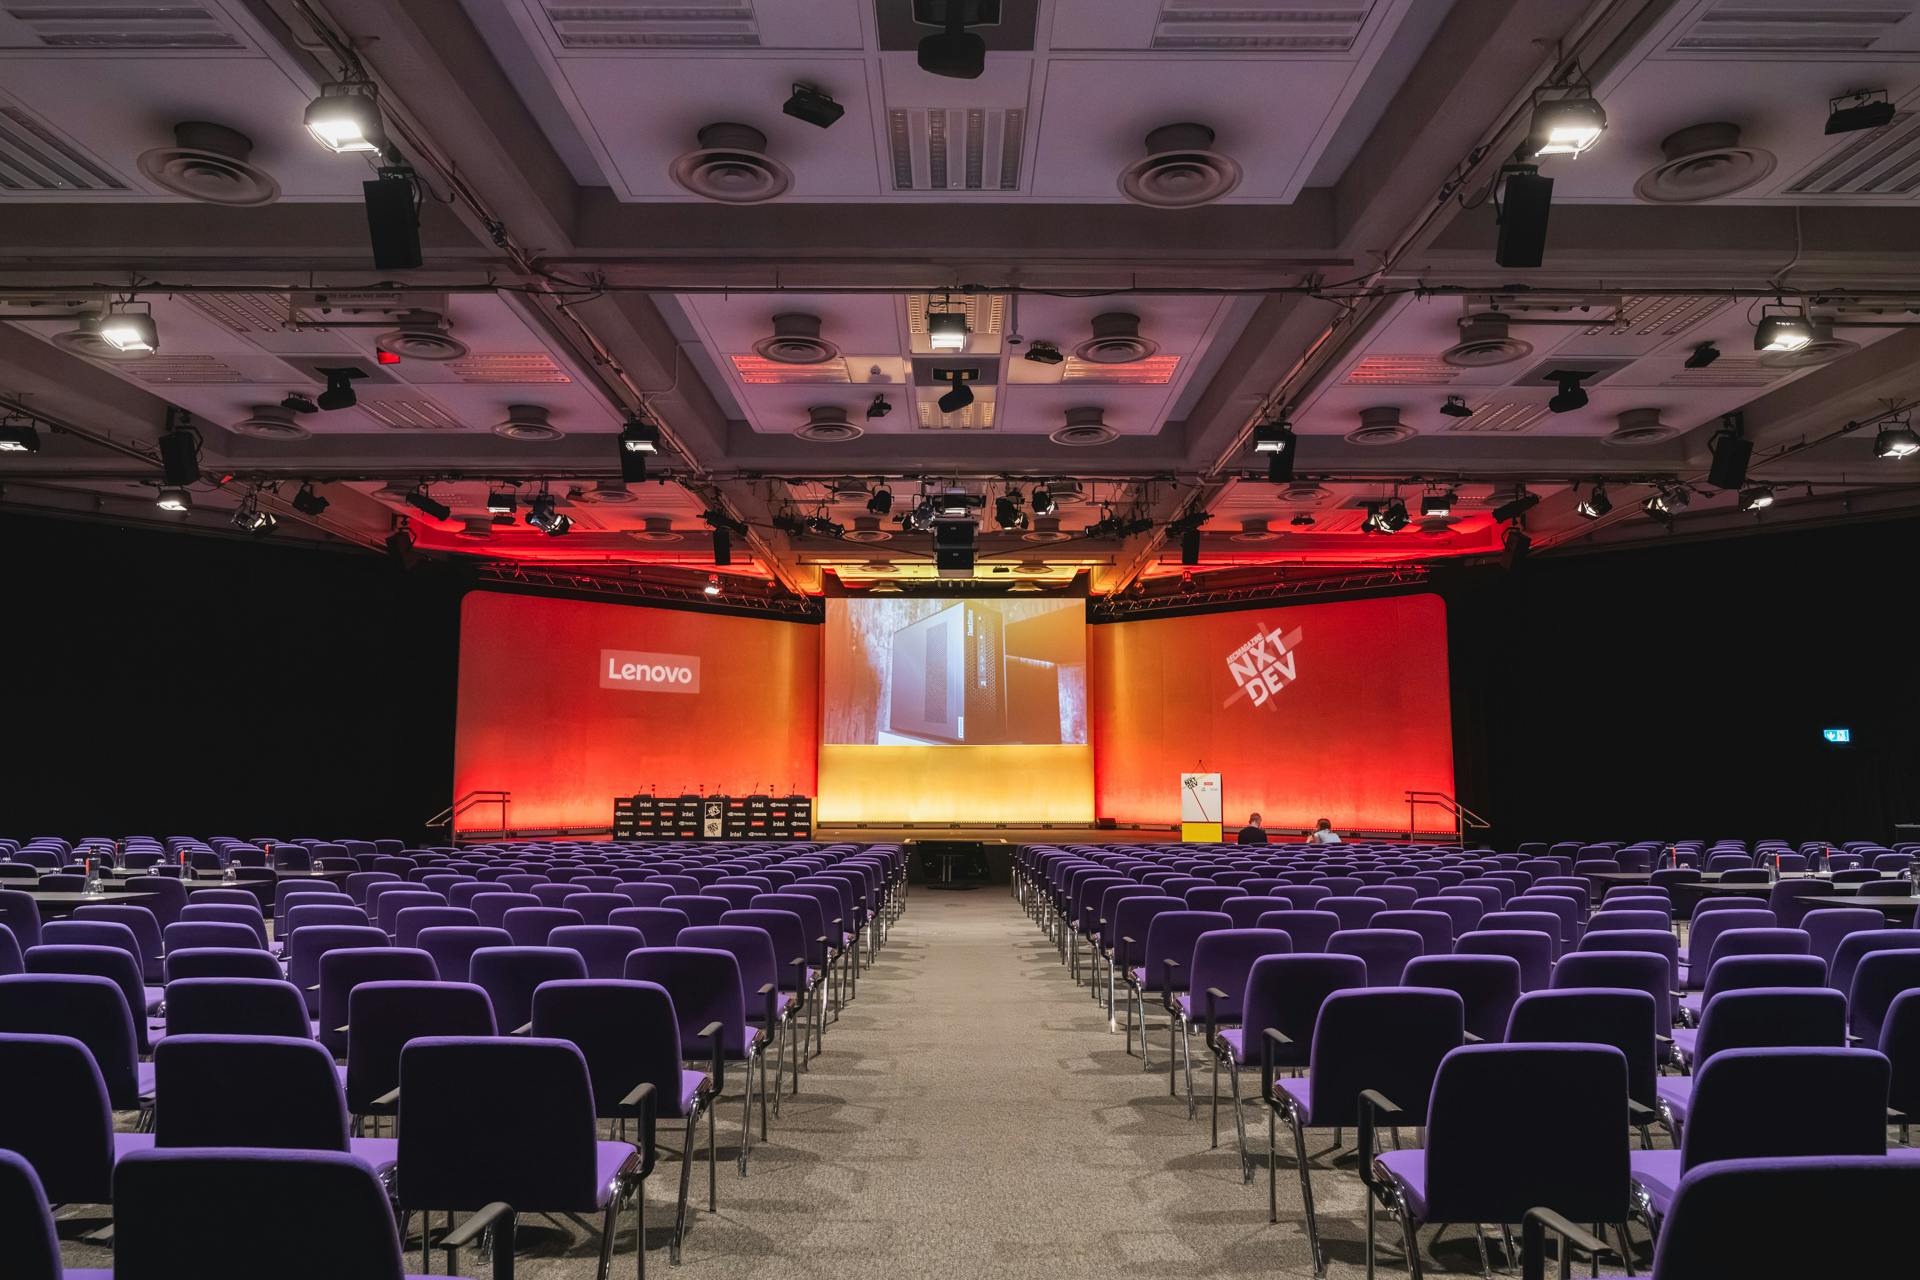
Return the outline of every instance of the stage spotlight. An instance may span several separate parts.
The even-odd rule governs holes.
[[[246,502],[235,511],[231,519],[232,526],[240,531],[261,535],[271,532],[277,523],[276,518],[270,513],[259,509],[256,495],[250,495]]]
[[[543,492],[531,497],[528,511],[524,518],[526,525],[548,532],[557,519],[556,501],[550,493]]]
[[[709,574],[706,583],[703,588],[703,593],[709,597],[716,597],[722,594],[722,588],[718,574]]]
[[[1024,359],[1035,363],[1052,366],[1062,364],[1066,357],[1054,343],[1037,340],[1030,344],[1023,356]]]
[[[1868,90],[1847,94],[1829,101],[1830,113],[1824,128],[1824,134],[1831,135],[1880,128],[1892,123],[1897,110],[1884,90]]]
[[[1259,453],[1286,453],[1292,451],[1296,443],[1295,433],[1285,420],[1271,420],[1257,425],[1254,432],[1254,452]]]
[[[184,514],[191,510],[192,503],[189,491],[184,486],[170,485],[160,488],[156,498],[156,506],[163,511]]]
[[[1448,395],[1439,411],[1443,415],[1460,419],[1473,417],[1474,410],[1468,405],[1463,397],[1456,395]]]
[[[1421,497],[1421,513],[1423,517],[1443,517],[1450,516],[1457,499],[1453,491],[1428,492]]]
[[[1539,503],[1540,498],[1522,487],[1517,492],[1514,498],[1491,511],[1491,517],[1497,522],[1510,522],[1517,519]]]
[[[1920,435],[1915,432],[1907,418],[1903,416],[1882,426],[1877,433],[1874,449],[1875,456],[1882,459],[1904,459],[1920,452]]]
[[[1707,368],[1720,358],[1722,354],[1713,342],[1702,342],[1694,347],[1684,363],[1684,367],[1689,370],[1699,370]]]
[[[1056,510],[1056,503],[1049,487],[1044,484],[1034,486],[1031,497],[1031,508],[1036,516],[1049,516]]]
[[[418,558],[415,549],[415,538],[409,527],[406,519],[401,517],[393,531],[389,534],[384,544],[388,553],[397,564],[404,569],[413,567]]]
[[[1579,156],[1597,143],[1607,126],[1607,117],[1601,105],[1591,97],[1583,96],[1536,100],[1526,150],[1538,158],[1553,156]]]
[[[316,493],[310,482],[303,482],[299,490],[290,501],[296,511],[311,517],[317,517],[323,514],[330,505],[330,500]]]
[[[497,515],[512,515],[517,508],[517,495],[512,489],[490,489],[486,501],[486,508],[489,513]]]
[[[376,178],[362,183],[374,268],[381,270],[419,269],[423,262],[420,239],[418,183],[413,169],[405,164],[380,167]]]
[[[635,419],[625,425],[619,436],[619,457],[622,481],[626,483],[638,483],[646,480],[646,465],[648,457],[659,453],[660,429],[651,423]]]
[[[331,411],[352,407],[357,403],[357,394],[353,385],[354,381],[366,377],[364,371],[351,367],[319,367],[314,370],[326,380],[326,388],[317,398],[315,402],[320,410]]]
[[[1708,484],[1720,490],[1740,490],[1744,485],[1753,447],[1752,443],[1744,438],[1741,417],[1737,412],[1722,417],[1721,425],[1709,442],[1709,448],[1712,459],[1708,475]]]
[[[952,353],[962,352],[966,349],[969,337],[969,331],[965,310],[934,310],[930,308],[926,317],[929,345],[933,352]],[[949,304],[943,296],[940,305],[944,308]]]
[[[319,407],[312,398],[301,392],[290,392],[280,403],[280,407],[296,413],[311,414],[319,411]]]
[[[1748,512],[1757,511],[1774,505],[1775,495],[1770,485],[1758,484],[1740,490],[1739,499],[1740,510]]]
[[[969,24],[998,23],[1000,16],[1001,0],[914,0],[913,15],[916,24],[943,26],[942,31],[924,36],[917,44],[917,62],[920,69],[931,74],[953,78],[976,79],[984,73],[987,45],[981,36],[965,29]]]
[[[1362,533],[1369,534],[1381,532],[1380,520],[1381,510],[1381,503],[1371,502],[1364,505],[1365,514],[1360,529]]]
[[[884,395],[876,394],[866,410],[865,416],[869,421],[883,418],[892,412],[893,407]]]
[[[1026,528],[1028,522],[1026,514],[1021,509],[1016,495],[1010,492],[995,499],[995,522],[1004,530],[1018,530]]]
[[[35,428],[29,423],[10,421],[0,425],[0,452],[15,453],[38,453],[40,445],[39,437]]]
[[[171,486],[186,486],[197,482],[201,477],[198,454],[200,442],[197,432],[187,427],[174,425],[163,432],[158,443],[164,483]]]
[[[1557,371],[1548,375],[1555,383],[1558,389],[1556,394],[1547,401],[1550,411],[1557,414],[1571,412],[1585,407],[1589,401],[1588,393],[1581,385],[1582,380],[1592,375],[1588,372],[1572,371]]]
[[[545,530],[548,536],[555,537],[561,536],[569,532],[573,526],[572,517],[562,514],[557,514]]]
[[[952,389],[937,400],[938,406],[943,413],[952,413],[971,405],[976,397],[967,383],[978,375],[976,369],[962,367],[933,369],[932,374],[935,381],[952,383]]]
[[[96,331],[102,340],[121,353],[150,354],[158,349],[157,325],[150,311],[134,311],[126,309],[132,306],[145,304],[122,303],[115,305],[99,322]]]
[[[320,96],[311,101],[305,112],[305,126],[320,144],[336,154],[380,153],[386,145],[386,137],[376,99],[377,91],[373,84],[365,81],[338,81],[322,84]]]
[[[1181,564],[1189,566],[1199,565],[1201,556],[1201,534],[1198,526],[1190,524],[1180,530],[1180,548]]]
[[[816,536],[837,539],[844,538],[846,531],[844,526],[823,515],[816,515],[806,519],[803,524],[804,530]]]
[[[1675,514],[1690,504],[1691,495],[1684,487],[1663,487],[1645,500],[1642,505],[1646,514],[1662,520],[1668,520]]]
[[[1812,339],[1811,325],[1803,311],[1785,308],[1781,314],[1769,314],[1769,309],[1763,307],[1763,314],[1755,329],[1754,347],[1757,351],[1778,353],[1796,351],[1806,346]]]
[[[1407,527],[1411,519],[1405,503],[1396,496],[1380,509],[1377,523],[1382,531],[1388,533],[1396,533]]]
[[[1503,192],[1498,205],[1498,226],[1495,258],[1497,265],[1510,268],[1536,268],[1542,265],[1553,191],[1553,179],[1540,176],[1533,165],[1508,165],[1502,171],[1500,182]]]
[[[1603,483],[1596,483],[1588,495],[1576,504],[1576,513],[1587,519],[1597,519],[1609,513],[1611,509],[1611,502]]]
[[[408,494],[405,499],[406,504],[437,520],[444,521],[451,517],[451,511],[448,506],[432,498],[423,486]]]
[[[783,105],[783,113],[821,128],[829,128],[844,115],[845,108],[826,93],[810,85],[794,83],[789,97]]]
[[[891,513],[893,505],[893,496],[889,488],[881,484],[875,488],[869,496],[866,507],[869,513],[883,517]]]
[[[713,528],[712,533],[712,561],[717,566],[726,566],[732,563],[730,534],[726,528]]]
[[[1311,514],[1302,513],[1294,516],[1289,522],[1291,526],[1298,528],[1312,528],[1318,523]]]

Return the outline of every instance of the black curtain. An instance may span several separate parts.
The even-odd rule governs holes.
[[[4,764],[0,766],[0,835],[185,834],[422,837],[422,822],[451,799],[459,585],[432,571],[407,573],[376,553],[296,545],[282,538],[241,539],[0,513],[0,667],[6,683]]]
[[[1442,573],[1436,583],[1448,601],[1458,785],[1462,799],[1493,821],[1500,847],[1531,839],[1734,837],[1920,839],[1898,824],[1920,823],[1920,690],[1911,674],[1913,552],[1920,547],[1920,522],[1902,520],[1538,558],[1509,571],[1491,567]],[[1852,731],[1850,747],[1824,741],[1829,727]]]

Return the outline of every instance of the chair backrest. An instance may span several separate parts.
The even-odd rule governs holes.
[[[1655,1037],[1664,1032],[1658,1020],[1660,1007],[1652,994],[1643,990],[1599,987],[1560,987],[1523,995],[1513,1008],[1505,1038],[1509,1043],[1578,1043],[1608,1045],[1621,1052],[1625,1061],[1628,1096],[1649,1109],[1657,1106],[1655,1083],[1659,1058]]]
[[[1309,1109],[1315,1126],[1356,1124],[1359,1092],[1370,1089],[1380,1091],[1404,1112],[1401,1124],[1426,1124],[1433,1077],[1444,1055],[1463,1043],[1464,1007],[1460,997],[1451,991],[1405,987],[1382,987],[1331,993],[1322,1005],[1314,1030],[1309,1070]]]
[[[165,957],[163,975],[168,982],[194,978],[248,978],[278,980],[283,976],[278,962],[272,954],[252,947],[242,948],[186,948],[171,953]]]
[[[288,939],[285,953],[288,961],[287,978],[302,990],[310,1012],[317,1012],[319,1001],[320,963],[325,954],[334,950],[353,948],[375,948],[387,945],[388,939],[384,931],[370,925],[309,925]]]
[[[564,926],[585,924],[584,917],[578,912],[566,908],[541,906],[509,909],[502,918],[500,926],[506,929],[516,946],[539,947],[547,945],[548,937],[553,930]]]
[[[416,947],[419,934],[427,928],[442,927],[477,926],[479,922],[477,913],[470,909],[441,904],[424,904],[418,905],[402,905],[393,917],[393,935],[396,945],[403,947]],[[397,895],[393,895],[385,901],[392,902]]]
[[[1826,970],[1817,957],[1801,954],[1760,954],[1727,954],[1714,962],[1703,990],[1703,1000],[1710,1000],[1722,992],[1735,989],[1757,987],[1821,987],[1826,985]]]
[[[674,946],[645,948],[628,955],[625,974],[626,980],[656,983],[670,994],[679,1024],[684,1055],[699,1061],[711,1056],[712,1042],[698,1034],[714,1021],[722,1024],[719,1033],[723,1055],[732,1061],[746,1057],[749,1035],[746,1019],[746,995],[737,960],[731,952],[718,949]]]
[[[1224,992],[1227,998],[1212,1006],[1214,1014],[1223,1022],[1239,1022],[1248,978],[1254,963],[1264,956],[1291,954],[1291,940],[1284,932],[1272,929],[1227,927],[1212,930],[1200,935],[1194,947],[1189,982],[1196,1019],[1204,1016],[1210,1006],[1204,994],[1210,987]]]
[[[1715,910],[1695,916],[1690,925],[1687,951],[1688,963],[1685,978],[1688,989],[1699,989],[1704,982],[1715,943],[1721,934],[1737,929],[1772,928],[1777,926],[1777,918],[1770,909],[1743,907]]]
[[[11,930],[18,944],[23,950],[40,944],[42,923],[38,903],[27,891],[15,889],[0,889],[0,923]]]
[[[258,947],[267,948],[268,940],[265,918],[258,906],[229,903],[201,903],[190,901],[182,908],[178,923],[225,922],[244,926],[254,932]]]
[[[115,1169],[114,1274],[117,1280],[168,1280],[181,1274],[182,1259],[191,1259],[191,1274],[213,1280],[257,1274],[264,1259],[274,1259],[281,1272],[306,1276],[351,1276],[358,1280],[402,1280],[400,1247],[387,1194],[370,1165],[350,1154],[331,1151],[293,1151],[262,1148],[157,1148],[127,1154]],[[205,1207],[216,1204],[236,1217],[219,1233],[205,1229]],[[288,1239],[298,1238],[297,1265],[288,1248]]]
[[[1898,1230],[1864,1228],[1864,1224],[1892,1224],[1909,1211],[1920,1190],[1920,1162],[1866,1156],[1727,1160],[1692,1170],[1682,1180],[1657,1241],[1653,1275],[1668,1280],[1700,1276],[1893,1276],[1911,1263],[1910,1244]],[[1755,1230],[1755,1224],[1793,1222],[1812,1203],[1842,1204],[1863,1229],[1826,1232]]]
[[[638,929],[627,926],[603,924],[561,925],[548,935],[547,945],[572,950],[579,953],[585,965],[587,978],[600,980],[615,979],[623,976],[626,954],[646,945],[645,937]]]
[[[694,925],[718,925],[720,916],[731,906],[724,898],[710,897],[702,893],[672,895],[663,901],[662,906],[682,910]]]
[[[472,954],[483,948],[511,946],[513,940],[504,928],[480,926],[437,926],[422,930],[415,940],[416,947],[433,957],[438,980],[463,983],[469,980]]]
[[[1148,930],[1143,961],[1145,985],[1155,991],[1184,991],[1189,989],[1194,949],[1200,936],[1211,930],[1232,928],[1231,918],[1222,912],[1178,909],[1155,915]],[[1168,959],[1176,962],[1175,966],[1167,966]]]
[[[285,943],[302,928],[321,925],[370,926],[372,922],[364,908],[355,903],[332,898],[298,898],[286,909],[284,931],[280,940]]]
[[[609,923],[637,929],[643,934],[649,946],[673,946],[680,932],[694,923],[683,910],[666,907],[630,907],[618,910],[609,916]]]
[[[1895,994],[1880,1024],[1881,1032],[1877,1047],[1889,1060],[1891,1072],[1888,1106],[1909,1116],[1920,1114],[1920,988]]]
[[[1882,1155],[1886,1148],[1886,1110],[1890,1077],[1888,1060],[1875,1049],[1823,1048],[1738,1048],[1715,1053],[1698,1067],[1682,1137],[1682,1168],[1689,1169],[1713,1160],[1809,1155]],[[1804,1098],[1804,1105],[1781,1107],[1782,1098]]]
[[[1360,957],[1367,966],[1369,987],[1399,986],[1407,963],[1424,953],[1424,941],[1420,934],[1407,930],[1370,927],[1337,931],[1327,942],[1328,953],[1349,954]]]
[[[1256,918],[1256,928],[1275,929],[1288,933],[1294,953],[1324,953],[1331,938],[1340,928],[1339,918],[1332,912],[1309,909],[1290,909],[1265,912]]]
[[[482,925],[490,927],[504,927],[503,920],[509,910],[540,907],[540,900],[532,894],[508,891],[504,893],[485,893],[472,898],[469,905],[477,914]]]
[[[1675,1003],[1672,993],[1672,965],[1665,956],[1645,951],[1583,951],[1568,953],[1555,965],[1550,983],[1552,989],[1583,988],[1614,988],[1645,991],[1655,1001],[1659,1026],[1662,1034],[1674,1024]]]
[[[1369,928],[1380,930],[1404,930],[1417,934],[1421,940],[1421,955],[1443,955],[1451,953],[1454,939],[1454,929],[1451,917],[1447,913],[1415,908],[1391,910],[1379,913],[1370,921]]]
[[[511,1034],[530,1020],[534,991],[545,981],[586,978],[587,974],[584,958],[577,952],[562,947],[509,945],[483,948],[474,952],[469,964],[469,981],[485,990],[492,1004],[497,1024],[502,1034]]]
[[[139,1106],[136,1073],[137,1046],[131,1014],[121,987],[111,979],[92,975],[25,973],[0,977],[0,1032],[70,1036],[84,1044],[95,1060],[114,1110],[133,1110]]]
[[[370,947],[329,950],[319,961],[318,1038],[333,1055],[346,1053],[349,1004],[352,989],[361,982],[388,980],[432,981],[438,979],[437,968],[430,954],[418,948]]]
[[[1781,926],[1793,928],[1799,926],[1804,916],[1811,910],[1823,904],[1821,900],[1835,894],[1835,887],[1830,881],[1814,878],[1779,879],[1769,890],[1767,905],[1775,912]]]
[[[1842,938],[1829,969],[1829,985],[1844,993],[1851,991],[1856,970],[1862,958],[1869,953],[1882,950],[1907,950],[1920,948],[1920,928],[1886,928],[1876,931],[1850,934]]]
[[[247,977],[180,978],[166,984],[166,1023],[168,1040],[183,1035],[240,1036],[267,1036],[311,1039],[313,1033],[301,992],[288,981]]]
[[[1437,1067],[1428,1119],[1425,1192],[1428,1221],[1510,1221],[1523,1218],[1531,1208],[1545,1206],[1582,1223],[1626,1220],[1629,1188],[1628,1150],[1620,1135],[1627,1126],[1628,1062],[1617,1047],[1585,1041],[1469,1045],[1450,1050]],[[1528,1006],[1560,1000],[1564,993],[1539,993],[1524,997],[1514,1011],[1517,1020]]]
[[[1275,1046],[1275,1063],[1291,1067],[1308,1064],[1315,1026],[1323,1003],[1334,991],[1364,989],[1366,980],[1365,963],[1357,957],[1343,954],[1292,954],[1267,955],[1255,961],[1248,972],[1242,1016],[1245,1043],[1251,1060],[1260,1062],[1265,1028],[1274,1028],[1293,1042],[1291,1046]]]
[[[1554,955],[1554,940],[1541,930],[1476,929],[1458,938],[1455,944],[1455,954],[1491,955],[1508,955],[1520,964],[1522,991],[1543,989],[1549,984]]]
[[[1861,1043],[1872,1045],[1879,1043],[1882,1022],[1893,999],[1903,991],[1920,987],[1920,949],[1871,952],[1864,956],[1856,968],[1851,989],[1848,993],[1849,1030]]]
[[[504,1200],[520,1212],[583,1212],[598,1208],[597,1141],[594,1098],[586,1061],[571,1041],[502,1035],[494,1038],[424,1037],[409,1041],[400,1054],[401,1095],[398,1198],[407,1208],[464,1207]],[[477,1143],[470,1137],[477,1117],[485,1117],[486,1141]]]
[[[54,1203],[106,1203],[110,1198],[114,1148],[112,1115],[106,1085],[87,1045],[68,1035],[0,1032],[0,1077],[15,1100],[0,1109],[0,1153],[17,1152],[31,1164],[45,1187],[45,1195]],[[12,1238],[4,1237],[11,1255]]]
[[[487,1037],[497,1033],[491,1001],[482,987],[462,981],[376,981],[357,984],[348,997],[349,1029],[345,1090],[348,1109],[357,1114],[369,1111],[380,1098],[398,1086],[400,1054],[408,1041],[424,1036]]]
[[[120,990],[130,1012],[137,1053],[144,1054],[149,1051],[145,990],[136,958],[121,946],[44,944],[26,949],[23,970],[28,974],[94,975],[112,981]]]
[[[163,972],[162,960],[163,952],[161,926],[153,911],[142,905],[104,903],[80,905],[72,914],[72,920],[97,920],[122,924],[133,932],[142,963],[143,975],[148,981],[158,980]]]
[[[1595,913],[1588,918],[1586,926],[1587,931],[1638,930],[1668,930],[1671,925],[1670,916],[1660,910],[1644,909],[1615,908],[1609,905],[1606,909]]]
[[[1562,950],[1562,920],[1555,912],[1534,910],[1503,910],[1486,914],[1480,922],[1479,931],[1531,931],[1545,934],[1550,940],[1549,957],[1557,960]]]
[[[1476,928],[1488,909],[1477,897],[1443,892],[1416,900],[1415,909],[1441,912],[1449,917],[1455,938]]]
[[[1453,991],[1462,998],[1465,1031],[1487,1042],[1499,1042],[1504,1036],[1513,1005],[1521,996],[1521,971],[1519,962],[1507,954],[1456,954],[1419,956],[1408,962],[1402,981],[1404,985]]]
[[[1383,900],[1372,896],[1352,895],[1334,895],[1322,899],[1315,905],[1315,909],[1330,912],[1339,917],[1341,930],[1363,929],[1367,927],[1373,916],[1389,908]]]
[[[654,1084],[657,1115],[683,1116],[682,1048],[678,1021],[670,994],[659,984],[639,981],[588,979],[547,981],[535,993],[532,1010],[533,1036],[569,1041],[580,1050],[588,1068],[597,1115],[616,1116],[619,1103],[641,1082]]]
[[[804,962],[808,952],[808,937],[800,917],[793,912],[751,908],[736,909],[723,914],[721,927],[746,927],[764,932],[770,941],[777,970],[776,980],[781,990],[798,991],[804,984]],[[743,979],[751,988],[757,985],[743,971]],[[686,945],[711,945],[704,943],[690,942]]]
[[[1876,932],[1886,927],[1886,919],[1878,910],[1871,908],[1835,906],[1817,906],[1802,917],[1800,926],[1809,936],[1809,953],[1818,956],[1831,968],[1841,941],[1850,934],[1861,932]]]
[[[250,1147],[346,1151],[348,1146],[348,1117],[332,1056],[313,1039],[270,1036],[169,1035],[156,1046],[154,1056],[156,1098],[163,1095],[166,1103],[156,1108],[155,1142],[158,1147]]]
[[[573,892],[561,905],[580,914],[585,924],[592,925],[605,925],[613,911],[630,907],[634,904],[624,895],[608,891]]]
[[[629,900],[632,906],[657,906],[667,897],[676,891],[670,886],[653,881],[623,882],[617,892]]]
[[[1705,1005],[1693,1055],[1695,1069],[1722,1050],[1751,1047],[1840,1047],[1846,1043],[1847,1013],[1846,998],[1839,991],[1823,988],[1752,988],[1729,991],[1716,996]]]
[[[125,883],[127,889],[141,891],[136,903],[151,910],[161,930],[177,920],[188,899],[186,887],[177,877],[168,875],[143,875],[129,878]]]
[[[1255,895],[1244,894],[1226,901],[1220,909],[1227,914],[1234,929],[1257,928],[1260,916],[1273,911],[1289,910],[1293,908],[1288,900],[1266,895]]]

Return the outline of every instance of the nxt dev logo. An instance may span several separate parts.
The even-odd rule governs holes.
[[[700,658],[696,656],[666,655],[635,652],[601,650],[600,655],[599,684],[603,689],[698,694],[700,686]]]
[[[1243,695],[1249,698],[1254,706],[1266,705],[1296,678],[1296,652],[1302,632],[1298,628],[1288,633],[1262,630],[1228,656],[1227,665],[1238,689],[1224,704],[1229,706]]]

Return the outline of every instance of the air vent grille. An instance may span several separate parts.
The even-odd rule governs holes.
[[[284,298],[278,295],[259,293],[237,293],[229,294],[196,293],[179,295],[179,299],[230,331],[241,336],[279,333],[284,329],[287,312]]]
[[[1282,52],[1350,53],[1365,23],[1371,5],[1359,2],[1345,4],[1303,3],[1299,0],[1242,0],[1226,5],[1214,0],[1165,0],[1153,33],[1153,48],[1180,50],[1256,50]]]
[[[1524,432],[1546,417],[1549,412],[1544,405],[1524,402],[1493,402],[1476,407],[1472,416],[1467,418],[1446,418],[1444,429],[1450,433],[1513,434]]]
[[[450,370],[461,382],[488,384],[563,384],[571,382],[570,376],[545,353],[473,355],[445,363],[444,367]]]
[[[31,114],[11,104],[0,105],[0,190],[58,192],[95,191],[125,191],[128,185],[73,147]]]
[[[1583,331],[1582,336],[1591,337],[1607,334],[1631,334],[1637,336],[1679,336],[1733,304],[1731,298],[1639,295],[1630,295],[1622,299],[1615,318],[1597,323]]]
[[[994,403],[987,399],[976,399],[974,403],[954,413],[942,413],[935,404],[923,401],[918,404],[919,427],[924,430],[991,430],[994,422]]]
[[[895,189],[923,191],[974,190],[1011,191],[1020,188],[1025,109],[938,108],[926,110],[891,109],[888,114],[888,135]]]
[[[1449,385],[1460,376],[1462,369],[1449,364],[1438,356],[1396,355],[1363,356],[1348,372],[1345,382],[1351,385],[1392,385],[1437,386]]]
[[[181,384],[233,384],[248,381],[243,373],[216,357],[203,355],[173,355],[157,354],[135,362],[129,362],[123,366],[129,375],[142,382],[154,385]]]
[[[1180,360],[1180,356],[1155,356],[1142,360],[1116,364],[1104,364],[1086,361],[1076,357],[1068,357],[1062,367],[1061,382],[1072,383],[1138,385],[1163,385],[1172,382]]]
[[[947,299],[944,305],[947,310],[965,310],[969,332],[976,335],[996,337],[1002,333],[1005,318],[1006,296],[997,294],[970,294]],[[927,332],[927,315],[931,299],[929,294],[917,293],[907,295],[907,323],[909,332],[914,338],[924,340]],[[924,350],[924,342],[915,342],[914,350]]]
[[[461,430],[464,425],[439,404],[429,399],[396,397],[375,399],[361,398],[358,407],[382,426],[395,430],[426,431]]]
[[[729,355],[740,381],[749,385],[844,384],[851,380],[844,360],[834,360],[815,365],[798,365],[769,360],[760,355]]]
[[[563,47],[587,49],[710,48],[752,48],[760,45],[753,7],[738,0],[685,0],[682,4],[588,5],[547,5],[544,11]]]
[[[1854,52],[1872,50],[1894,35],[1894,27],[1913,16],[1915,4],[1909,3],[1824,8],[1812,2],[1799,9],[1736,3],[1718,4],[1680,34],[1669,47],[1677,52],[1722,54]]]
[[[181,3],[114,3],[109,0],[89,0],[85,3],[6,4],[5,13],[36,37],[39,47],[69,49],[187,50],[242,49],[249,47],[217,14],[197,5]]]
[[[1791,194],[1807,196],[1912,195],[1920,186],[1920,114],[1901,110],[1887,126],[1857,134],[1817,162],[1785,189]]]
[[[1722,357],[1704,369],[1679,369],[1658,385],[1666,387],[1731,388],[1763,387],[1770,385],[1789,375],[1792,371],[1764,366],[1757,357]]]

